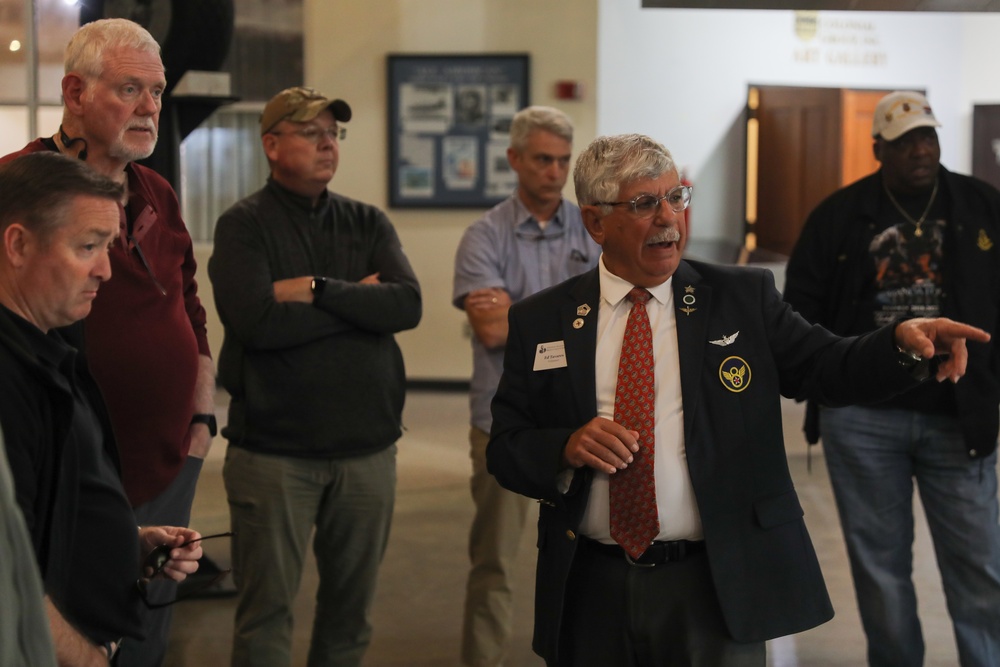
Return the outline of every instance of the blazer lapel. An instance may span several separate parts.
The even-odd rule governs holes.
[[[595,359],[597,326],[600,295],[598,271],[595,269],[583,275],[568,296],[568,301],[560,307],[560,320],[574,399],[582,419],[587,420],[596,415]]]
[[[672,284],[677,330],[679,360],[685,428],[685,439],[687,443],[693,442],[693,424],[700,401],[701,383],[706,345],[708,324],[711,301],[711,287],[702,283],[700,274],[686,262],[682,261],[674,275]]]

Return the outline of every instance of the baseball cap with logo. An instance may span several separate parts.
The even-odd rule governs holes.
[[[344,101],[340,99],[330,99],[322,95],[314,89],[306,87],[292,87],[281,91],[269,100],[261,116],[260,122],[262,136],[270,131],[281,121],[305,122],[313,119],[323,111],[329,109],[337,121],[345,122],[350,121],[352,114],[350,106]]]
[[[926,97],[920,93],[908,91],[897,91],[887,95],[878,102],[873,116],[872,137],[880,136],[889,141],[893,141],[911,130],[921,127],[940,127],[941,125],[934,116],[930,105]]]

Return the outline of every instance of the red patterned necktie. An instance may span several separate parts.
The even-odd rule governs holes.
[[[652,296],[643,288],[633,288],[627,297],[633,304],[629,314],[624,335],[618,372],[614,411],[614,421],[628,429],[639,432],[639,450],[627,468],[610,475],[610,536],[634,559],[638,559],[645,551],[659,531],[654,475],[654,364],[651,329],[645,304]]]

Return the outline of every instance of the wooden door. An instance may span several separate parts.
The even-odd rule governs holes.
[[[841,111],[843,135],[840,185],[845,185],[876,172],[880,166],[874,154],[873,147],[874,142],[871,132],[875,107],[880,100],[890,91],[850,90],[842,90]]]
[[[750,250],[761,249],[787,256],[791,253],[805,219],[815,206],[835,190],[877,170],[879,165],[873,156],[871,130],[873,113],[878,101],[891,90],[851,90],[832,88],[753,86],[748,96],[747,159],[747,246]]]
[[[838,90],[834,89],[819,89],[776,87],[761,87],[757,112],[759,144],[757,188],[756,243],[759,248],[787,255],[793,247],[804,217],[824,193],[829,193],[840,179],[840,111]]]

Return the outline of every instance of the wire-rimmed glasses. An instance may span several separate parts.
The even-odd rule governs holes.
[[[229,569],[220,570],[214,577],[204,584],[166,602],[151,601],[150,581],[162,572],[170,558],[170,552],[176,548],[182,548],[195,543],[217,538],[231,537],[236,533],[230,532],[224,532],[203,537],[185,542],[179,546],[162,545],[153,549],[146,558],[143,564],[143,573],[150,572],[150,574],[140,577],[136,582],[136,587],[140,598],[149,609],[160,609],[171,605],[184,599],[192,597],[217,584],[228,574],[233,570]]]
[[[315,126],[310,126],[305,128],[288,131],[271,131],[269,134],[279,135],[284,134],[295,134],[314,144],[319,144],[322,137],[326,137],[332,141],[341,141],[345,139],[347,135],[347,128],[339,127],[322,128]]]
[[[659,209],[661,202],[665,202],[675,212],[680,213],[687,209],[691,201],[693,187],[686,185],[680,185],[673,188],[661,198],[651,194],[641,194],[628,201],[612,202],[594,202],[594,205],[616,206],[629,205],[636,216],[644,218],[654,215]]]

